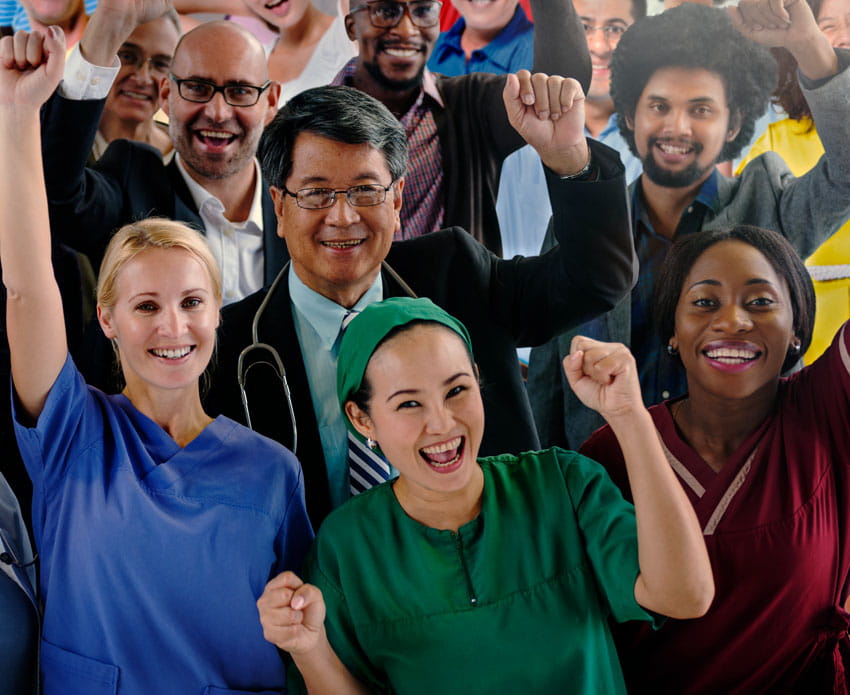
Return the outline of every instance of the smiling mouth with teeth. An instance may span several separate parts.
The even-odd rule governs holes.
[[[157,357],[169,360],[178,360],[190,354],[195,348],[195,346],[185,346],[187,347],[168,349],[160,349],[154,348],[149,350],[149,353]]]
[[[746,364],[758,358],[761,354],[761,352],[748,349],[726,348],[719,348],[705,351],[705,356],[712,360],[725,364],[734,365]]]
[[[460,436],[443,443],[423,448],[418,451],[420,455],[426,463],[435,468],[447,468],[453,465],[459,461],[463,454],[465,442],[465,437]]]
[[[264,5],[265,9],[274,9],[286,3],[289,0],[274,0]]]
[[[352,248],[360,245],[366,240],[362,239],[353,239],[355,240],[331,241],[320,241],[321,244],[326,247],[336,249],[343,249]]]
[[[231,133],[225,131],[207,130],[196,130],[196,135],[203,143],[215,146],[219,146],[233,142],[237,136]]]

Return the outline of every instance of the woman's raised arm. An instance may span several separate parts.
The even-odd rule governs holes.
[[[643,405],[634,357],[625,346],[577,336],[573,340],[570,354],[564,360],[565,373],[573,390],[584,404],[600,413],[607,421],[617,438],[624,456],[636,513],[640,572],[635,585],[635,598],[641,606],[658,613],[677,618],[696,618],[708,611],[714,592],[713,576],[702,533],[693,509],[665,457],[650,414]]]
[[[52,268],[50,229],[41,155],[39,111],[61,80],[64,66],[65,46],[64,35],[59,27],[50,27],[46,35],[21,31],[0,41],[0,156],[0,260],[4,284],[7,290],[7,331],[11,357],[11,370],[16,391],[24,411],[33,418],[37,418],[44,406],[46,397],[66,358],[67,348],[61,298]]]
[[[368,695],[368,692],[339,659],[328,641],[324,626],[325,606],[321,591],[317,587],[304,583],[294,572],[286,571],[269,581],[257,604],[265,639],[290,654],[299,670],[310,695]]]

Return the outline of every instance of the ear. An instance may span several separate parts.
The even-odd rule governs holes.
[[[281,90],[281,86],[279,82],[273,81],[265,93],[265,99],[267,103],[267,112],[264,118],[264,125],[268,125],[273,120],[277,113]]]
[[[111,340],[115,338],[117,334],[114,328],[112,315],[110,310],[105,310],[98,304],[96,308],[98,321],[105,336]]]
[[[398,238],[401,226],[400,221],[400,213],[403,203],[403,190],[405,183],[404,176],[396,181],[394,188],[394,198],[393,202],[395,221],[394,238]]]
[[[736,138],[740,132],[742,117],[740,111],[736,111],[730,114],[729,126],[726,138],[726,142],[730,142]]]
[[[355,17],[350,13],[345,16],[344,21],[346,32],[349,39],[354,42],[358,41],[357,35],[355,31]]]
[[[350,400],[344,404],[344,410],[346,415],[358,433],[367,438],[375,439],[374,433],[375,433],[373,424],[369,415],[356,404]]]
[[[285,239],[285,235],[282,221],[283,207],[285,202],[286,194],[279,188],[275,186],[269,186],[269,192],[272,199],[275,213],[277,220],[277,234],[280,238]]]
[[[679,348],[678,344],[678,340],[675,334],[668,340],[668,345],[673,351],[678,352]]]
[[[624,115],[625,124],[630,131],[634,131],[634,118],[632,114],[632,116],[626,115]]]
[[[160,82],[159,93],[159,106],[165,114],[170,116],[170,110],[169,97],[171,93],[171,80],[167,77],[163,77]]]

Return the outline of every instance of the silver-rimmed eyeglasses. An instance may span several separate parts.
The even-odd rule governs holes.
[[[386,186],[379,184],[363,184],[350,187],[346,189],[320,188],[305,188],[292,192],[284,187],[279,190],[294,198],[298,207],[312,210],[328,208],[334,206],[337,194],[344,194],[349,205],[356,207],[369,207],[379,205],[385,201],[387,192],[395,184],[395,180]]]
[[[180,97],[188,101],[196,103],[208,103],[216,93],[221,93],[226,103],[235,107],[249,107],[255,105],[264,91],[273,83],[269,79],[261,86],[238,83],[219,85],[211,81],[199,78],[178,78],[173,73],[169,73],[169,78],[176,83]]]
[[[414,0],[410,2],[397,2],[393,0],[372,0],[350,10],[351,15],[368,8],[370,21],[373,26],[381,28],[391,28],[399,25],[406,11],[415,26],[425,28],[437,25],[439,21],[442,2],[435,0]]]

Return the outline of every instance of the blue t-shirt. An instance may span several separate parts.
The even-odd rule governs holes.
[[[492,41],[481,49],[473,51],[468,60],[461,45],[461,36],[466,26],[464,18],[460,17],[449,30],[439,35],[428,63],[429,70],[449,76],[455,76],[477,72],[500,74],[517,71],[521,69],[531,69],[533,64],[533,25],[528,19],[522,7],[518,5],[512,19]]]
[[[86,385],[69,356],[54,384],[35,427],[14,424],[22,455],[33,482],[33,528],[41,559],[40,589],[45,608],[41,648],[41,669],[45,695],[99,695],[103,693],[131,695],[281,691],[285,684],[284,667],[275,647],[264,640],[255,603],[269,579],[284,569],[299,570],[313,537],[304,502],[302,473],[296,458],[280,445],[220,416],[183,448],[122,395],[108,396]]]

